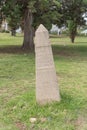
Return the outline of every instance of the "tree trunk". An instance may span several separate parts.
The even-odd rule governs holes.
[[[71,38],[71,42],[74,43],[76,35],[77,34],[73,34],[73,32],[70,37]]]
[[[26,9],[25,13],[24,22],[24,37],[23,44],[22,48],[25,49],[33,50],[34,46],[33,36],[33,32],[32,21],[33,23],[32,18],[32,13],[30,9]]]
[[[71,42],[74,43],[77,32],[77,25],[76,20],[70,20],[68,24],[69,24],[68,27],[69,29]]]
[[[11,36],[16,36],[16,32],[15,29],[12,29],[11,32]]]
[[[77,25],[73,27],[70,33],[70,38],[72,43],[74,43],[77,32]]]

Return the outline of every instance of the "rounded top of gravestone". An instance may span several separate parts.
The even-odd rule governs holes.
[[[36,33],[39,32],[48,32],[48,30],[44,27],[43,23],[42,25],[41,23],[36,31]]]

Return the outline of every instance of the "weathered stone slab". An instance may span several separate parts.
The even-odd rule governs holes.
[[[47,29],[41,24],[37,30],[36,29],[35,38],[35,46],[36,62],[36,99],[39,104],[45,104],[49,103],[53,101],[60,101],[60,96],[58,86],[58,80],[57,80],[55,68],[54,63],[52,51],[51,46],[49,40],[49,34]]]

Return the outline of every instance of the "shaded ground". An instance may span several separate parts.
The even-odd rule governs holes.
[[[31,51],[27,49],[26,50],[22,49],[22,47],[18,45],[8,45],[10,46],[6,46],[0,47],[0,53],[6,54],[4,53],[11,54],[19,54],[30,53]]]

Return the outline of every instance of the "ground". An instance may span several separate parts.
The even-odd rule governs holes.
[[[57,102],[49,105],[44,106],[40,106],[36,103],[35,94],[35,54],[31,52],[23,52],[21,49],[21,45],[23,37],[22,36],[12,37],[8,34],[4,34],[0,33],[0,130],[87,130],[87,37],[77,37],[76,40],[75,44],[71,44],[69,39],[68,37],[50,38],[52,45],[56,70],[57,75],[58,79],[58,83],[60,90],[61,98],[61,102]],[[35,117],[36,121],[31,123],[30,119]]]

